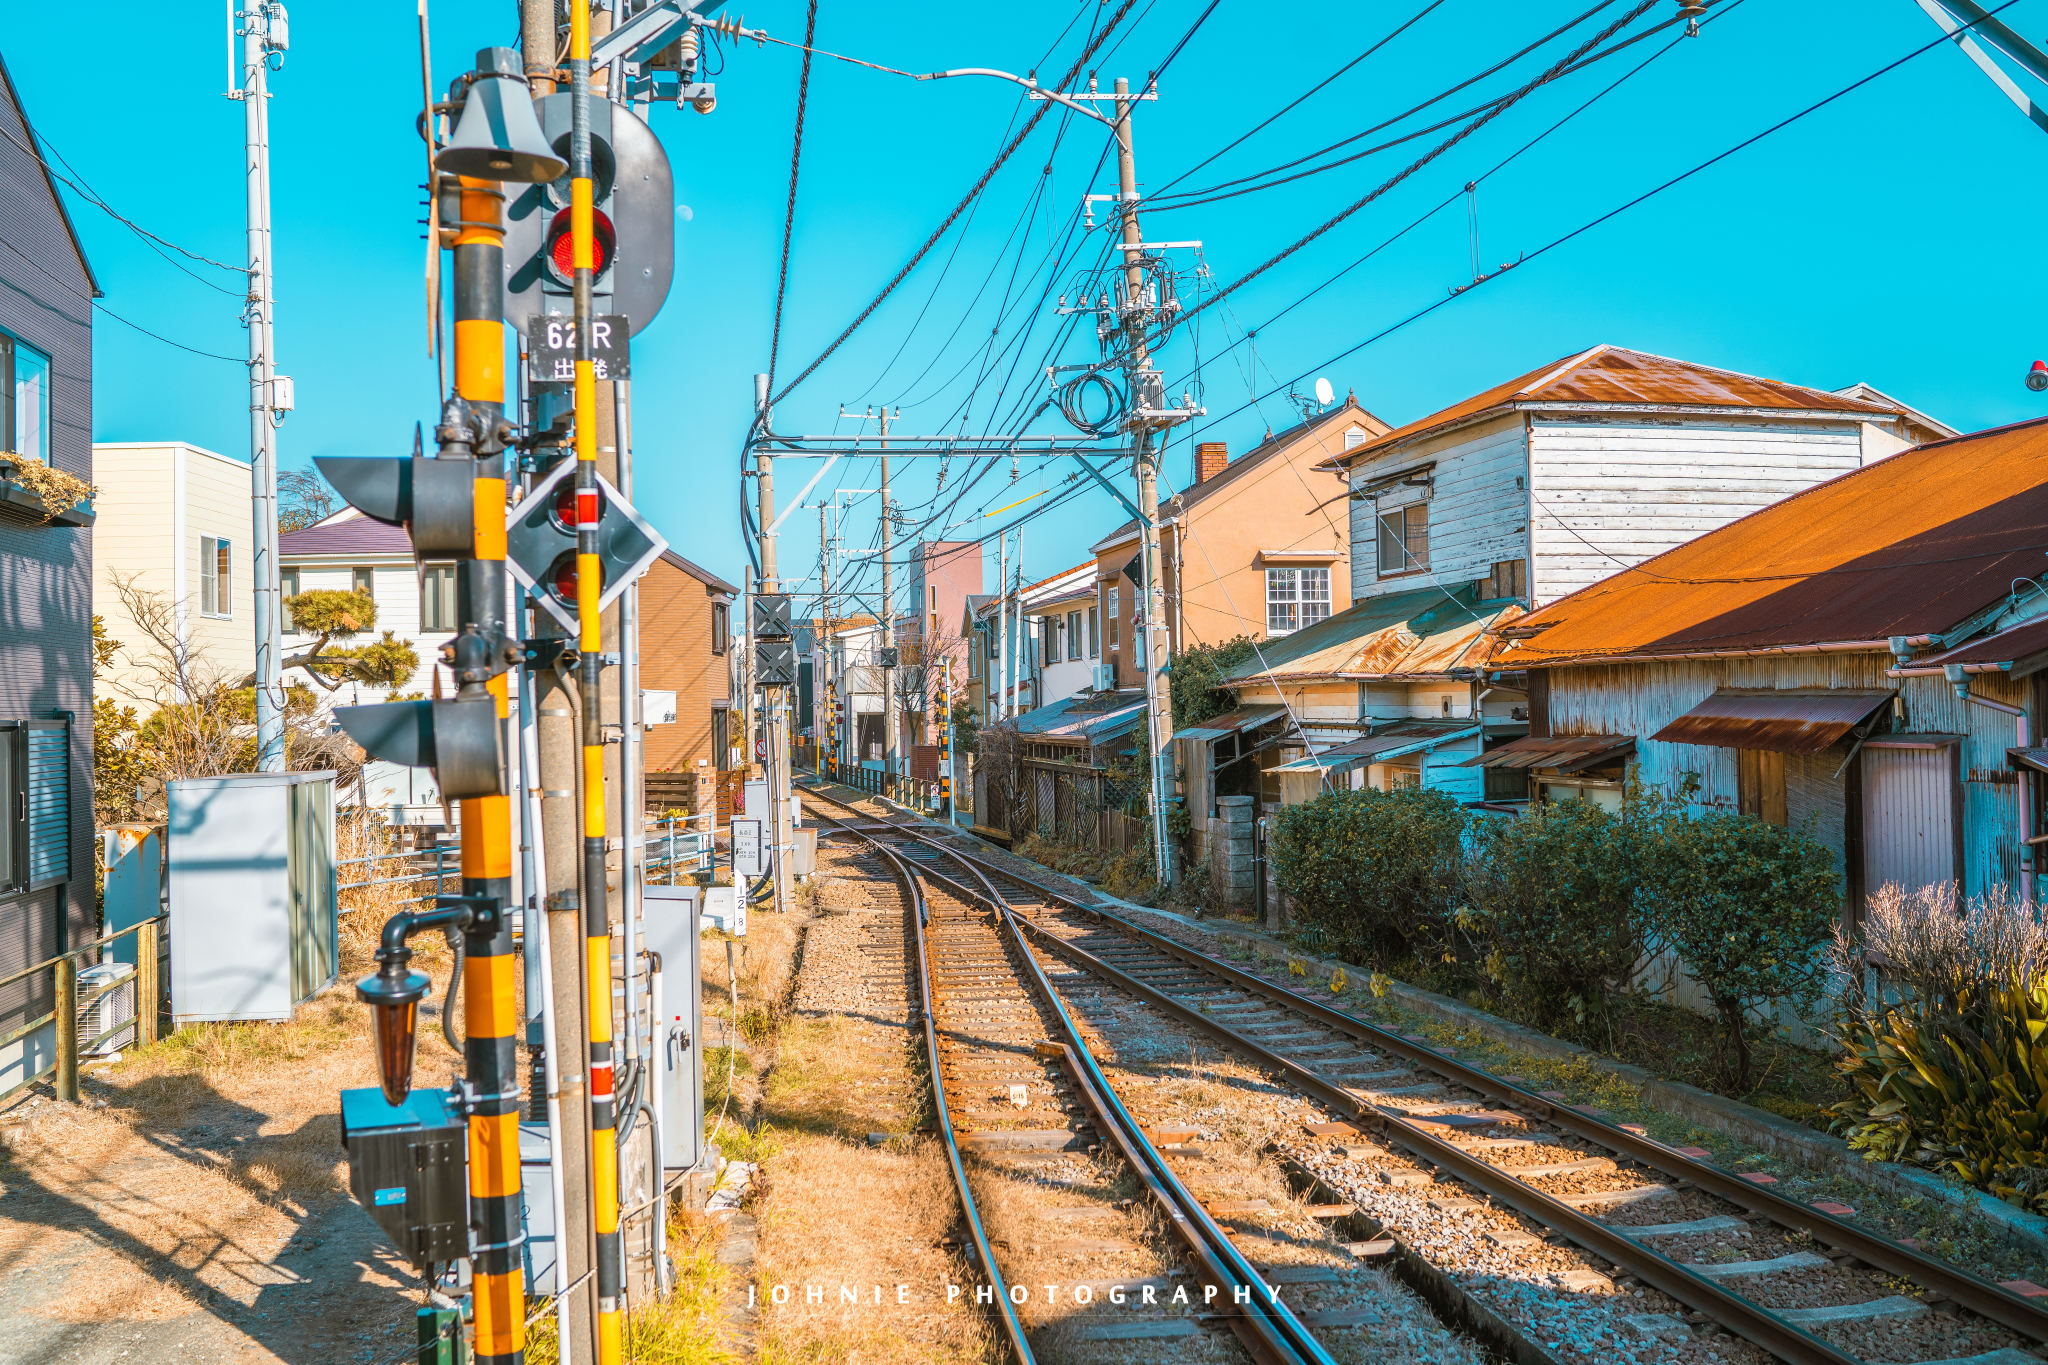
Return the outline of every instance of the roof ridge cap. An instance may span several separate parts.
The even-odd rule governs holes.
[[[1608,343],[1602,343],[1567,358],[1538,380],[1515,391],[1512,397],[1520,398],[1534,393],[1561,378],[1566,374],[1608,350],[1617,349]]]

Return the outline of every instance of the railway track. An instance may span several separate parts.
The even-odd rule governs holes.
[[[919,1011],[934,1078],[930,1100],[961,1203],[967,1247],[985,1279],[985,1298],[1014,1360],[1035,1361],[1020,1303],[1053,1307],[1051,1290],[1066,1289],[1065,1307],[1080,1309],[1097,1295],[1163,1311],[1079,1329],[1079,1340],[1147,1339],[1155,1351],[1177,1337],[1202,1337],[1205,1320],[1223,1323],[1261,1365],[1334,1365],[1335,1360],[1285,1300],[1277,1284],[1235,1245],[1122,1103],[1083,1042],[1075,1022],[999,896],[966,861],[842,822],[826,822],[864,842],[895,871],[909,904]],[[1046,1285],[1026,1267],[1030,1253],[1117,1255],[1133,1248],[1114,1239],[1086,1236],[1099,1222],[1128,1223],[1126,1208],[1078,1181],[1052,1213],[1081,1235],[1037,1246],[999,1239],[985,1222],[969,1160],[1029,1160],[1074,1147],[1116,1157],[1132,1175],[1155,1210],[1159,1234],[1177,1244],[1165,1260],[1186,1260],[1185,1281],[1166,1275],[1125,1274]],[[1087,1121],[1082,1129],[1018,1127],[1065,1118],[1071,1104]],[[1214,1358],[1203,1342],[1189,1359]],[[990,1108],[997,1093],[1010,1112]]]
[[[1056,960],[1242,1057],[1322,1108],[1326,1122],[1306,1124],[1288,1148],[1303,1179],[1358,1195],[1393,1226],[1411,1213],[1450,1232],[1438,1242],[1484,1248],[1489,1263],[1541,1279],[1565,1242],[1609,1266],[1547,1275],[1580,1295],[1646,1297],[1651,1311],[1613,1315],[1621,1335],[1563,1342],[1538,1319],[1522,1318],[1519,1340],[1490,1343],[1517,1356],[1604,1355],[1603,1344],[1669,1360],[1747,1359],[1830,1365],[2038,1365],[2048,1341],[2048,1302],[1981,1279],[1828,1211],[1784,1198],[1752,1174],[1733,1173],[1492,1074],[1470,1067],[1419,1039],[1391,1033],[1240,965],[1218,959],[898,821],[882,819],[816,791],[856,817],[843,825],[936,883],[944,878],[1010,928],[1022,958]],[[1068,1050],[1087,1060],[1072,1018],[1063,1014]]]

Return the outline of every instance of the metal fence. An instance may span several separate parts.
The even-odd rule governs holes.
[[[431,889],[401,899],[398,904],[409,905],[423,901],[431,903],[434,897],[443,894],[451,875],[459,881],[460,847],[438,843],[429,847],[408,850],[396,848],[336,860],[337,869],[353,866],[364,868],[369,875],[359,880],[337,882],[337,893],[364,890],[378,886],[432,883]]]
[[[650,883],[658,877],[665,878],[668,885],[675,885],[678,876],[713,871],[715,813],[706,812],[695,816],[648,821],[643,839],[645,875]]]
[[[945,814],[940,780],[919,778],[900,773],[889,774],[862,766],[835,763],[828,757],[822,769],[807,769],[813,776],[861,791],[890,799],[909,808],[937,815]]]

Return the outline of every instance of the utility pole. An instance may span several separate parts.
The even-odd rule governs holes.
[[[882,436],[880,465],[882,594],[881,599],[881,637],[883,651],[895,648],[892,556],[893,528],[887,444],[890,416],[886,403],[878,414],[878,432]],[[898,766],[898,705],[895,693],[895,670],[885,662],[881,669],[882,693],[884,704],[884,752],[882,791],[891,793]]]
[[[285,772],[279,575],[277,561],[277,416],[286,406],[275,382],[274,295],[268,146],[267,91],[268,54],[285,52],[288,38],[284,8],[275,3],[252,3],[242,14],[242,81],[232,96],[244,103],[248,289],[244,318],[248,333],[253,556],[257,769],[264,772]]]
[[[786,687],[761,686],[769,799],[770,869],[777,912],[786,913],[792,901],[787,847],[792,841],[789,825],[789,758]],[[768,595],[780,592],[776,554],[773,460],[766,443],[755,447],[758,501],[760,574],[758,594]],[[759,428],[765,435],[772,423],[766,374],[756,374],[755,383]]]
[[[819,503],[820,561],[819,628],[817,632],[819,662],[814,679],[814,700],[812,721],[818,756],[819,776],[836,775],[826,757],[834,737],[831,721],[832,673],[833,624],[831,600],[831,566],[828,522],[830,502]]]
[[[1137,426],[1134,458],[1143,559],[1142,659],[1152,766],[1149,797],[1157,872],[1162,885],[1178,882],[1177,848],[1167,825],[1174,794],[1173,726],[1170,694],[1165,675],[1170,644],[1166,623],[1158,526],[1157,450],[1150,424]],[[1125,284],[1126,373],[1134,408],[1151,407],[1142,397],[1157,388],[1158,376],[1150,371],[1146,338],[1147,310],[1140,306],[1146,290],[1132,131],[1133,103],[1126,78],[1115,80],[1116,135]]]
[[[1009,536],[1006,531],[999,539],[997,650],[996,666],[992,680],[995,694],[991,713],[993,720],[1007,719],[1008,660],[1009,656],[1008,552]]]

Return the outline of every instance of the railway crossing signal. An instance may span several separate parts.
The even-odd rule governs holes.
[[[564,460],[505,515],[507,567],[540,605],[567,630],[577,630],[578,574],[578,531],[591,502],[596,504],[600,580],[599,610],[607,608],[669,547],[665,539],[600,475],[595,497],[586,497],[576,486],[576,461]]]
[[[623,315],[632,334],[642,331],[660,310],[670,289],[673,272],[675,207],[672,174],[665,151],[647,124],[626,107],[601,99],[588,100],[592,181],[592,312],[596,321],[607,315]],[[574,314],[575,282],[572,239],[572,178],[566,174],[547,183],[524,187],[506,206],[506,319],[525,331],[537,316]],[[534,102],[544,139],[565,160],[570,154],[572,95],[561,91]]]

